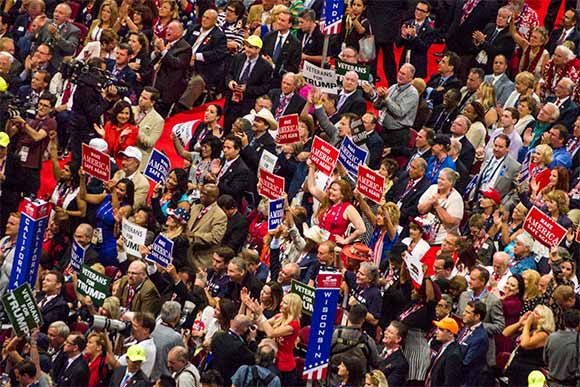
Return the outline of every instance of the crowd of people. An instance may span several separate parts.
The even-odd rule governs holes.
[[[16,336],[11,328],[2,330],[2,384],[12,386],[97,387],[304,386],[304,361],[318,330],[296,285],[317,287],[320,272],[341,273],[340,297],[325,378],[314,383],[326,386],[575,386],[579,383],[580,277],[578,229],[580,214],[580,15],[570,0],[560,21],[555,19],[562,0],[550,0],[544,22],[526,0],[347,0],[340,31],[324,42],[323,0],[21,0],[4,2],[0,11],[0,264],[0,295],[8,294],[21,220],[20,203],[47,191],[51,208],[34,289],[43,324],[24,336]],[[309,159],[316,136],[338,149],[354,136],[367,155],[365,164],[385,179],[379,204],[357,190],[357,177],[338,161],[329,177]],[[269,200],[261,196],[259,172],[269,158],[274,175],[285,178],[283,221],[269,231]],[[102,305],[78,290],[79,274],[70,264],[77,245],[84,249],[84,264],[113,281]],[[143,171],[163,135],[178,155],[165,181],[152,188]],[[329,93],[309,83],[302,70],[306,63],[335,71],[339,60],[350,69],[339,77],[336,94]],[[163,131],[166,118],[205,104],[204,117],[186,137]],[[81,168],[84,144],[110,156],[111,180],[101,181]],[[551,244],[525,226],[529,212],[540,210],[544,226],[566,229],[565,237]],[[171,262],[166,267],[146,259],[158,234],[173,242]],[[279,117],[299,115],[299,141],[279,144]],[[145,242],[137,251],[128,248],[122,232],[126,220],[146,229]],[[43,167],[53,170],[55,189],[43,180]],[[434,43],[443,48],[431,66]],[[402,52],[397,64],[395,46]]]

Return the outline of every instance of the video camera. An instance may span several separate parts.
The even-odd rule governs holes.
[[[125,83],[119,79],[109,71],[100,69],[78,60],[63,61],[60,69],[63,79],[66,79],[75,84],[82,84],[100,90],[104,90],[110,86],[115,86],[119,95],[123,95],[128,93],[129,89]]]
[[[111,332],[118,332],[124,335],[129,335],[131,331],[131,322],[122,320],[110,319],[106,317],[98,315],[93,316],[92,326],[96,329],[107,330]]]

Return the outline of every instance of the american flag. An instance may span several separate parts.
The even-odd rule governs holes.
[[[328,367],[328,363],[329,359],[327,358],[325,362],[317,363],[312,364],[312,368],[306,369],[306,366],[303,372],[303,380],[325,380]],[[314,366],[319,363],[321,365]]]
[[[324,9],[323,16],[321,19],[321,30],[323,34],[327,35],[336,34],[340,33],[341,29],[342,22],[342,18],[344,14],[345,4],[344,0],[325,0],[325,4]]]

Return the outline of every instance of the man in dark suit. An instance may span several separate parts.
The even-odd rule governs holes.
[[[237,203],[238,208],[241,208],[242,199],[246,193],[250,188],[249,182],[251,173],[248,167],[240,156],[242,145],[240,138],[232,133],[225,138],[223,148],[225,163],[215,177],[211,172],[208,177],[209,182],[215,182],[218,186],[220,194],[228,194],[235,198]]]
[[[434,108],[443,103],[443,98],[446,92],[451,89],[461,89],[461,81],[456,77],[456,72],[458,69],[461,61],[458,55],[453,52],[448,52],[440,61],[438,64],[438,73],[431,76],[427,84],[426,95],[426,99],[431,100]],[[432,114],[433,117],[436,114]]]
[[[220,331],[214,335],[211,342],[212,360],[210,364],[210,368],[219,371],[224,380],[229,380],[241,365],[250,365],[254,364],[254,353],[256,350],[255,335],[257,330],[248,330],[253,323],[247,316],[241,315],[237,315],[234,319],[230,321],[230,329],[226,332]]]
[[[67,338],[64,344],[64,352],[67,357],[62,357],[60,362],[53,364],[52,374],[55,387],[71,387],[84,386],[88,385],[90,372],[88,364],[82,353],[86,346],[86,339],[82,334],[76,333],[71,333]]]
[[[128,348],[126,356],[127,362],[127,366],[120,366],[114,369],[113,373],[110,378],[109,387],[147,387],[151,386],[147,376],[142,370],[141,367],[146,358],[146,353],[142,346],[135,344]]]
[[[297,38],[301,44],[302,50],[302,61],[307,61],[319,66],[321,65],[324,37],[319,27],[316,22],[316,12],[311,9],[306,9],[300,13],[299,22],[300,29],[297,34]]]
[[[266,60],[274,66],[274,72],[271,87],[276,88],[280,87],[282,76],[287,72],[298,73],[301,60],[301,43],[289,32],[292,25],[292,16],[290,11],[283,11],[277,15],[276,24],[276,30],[269,33],[264,37],[264,42],[262,52]]]
[[[157,104],[157,110],[162,116],[166,117],[174,103],[177,102],[187,86],[187,76],[192,55],[191,46],[182,37],[184,31],[182,23],[174,21],[169,23],[166,29],[165,42],[161,39],[156,39],[154,45],[154,58],[151,63],[151,67],[153,70],[153,87],[160,91],[160,99]]]
[[[457,322],[452,317],[446,317],[441,320],[432,322],[437,327],[436,334],[436,341],[432,341],[432,345],[436,344],[438,347],[432,356],[431,363],[428,370],[425,382],[425,387],[446,386],[460,386],[462,379],[462,368],[460,365],[463,358],[459,344],[454,340],[459,330]]]
[[[402,173],[409,170],[410,164],[412,161],[418,158],[422,158],[427,162],[432,155],[431,148],[432,144],[433,145],[435,137],[435,133],[433,129],[425,127],[418,131],[415,141],[415,149],[410,151],[408,155],[409,159],[405,167],[402,171]]]
[[[577,12],[572,8],[568,8],[563,15],[561,21],[561,27],[551,32],[549,41],[546,48],[550,54],[553,54],[557,46],[566,41],[571,41],[575,44],[576,52],[579,52],[580,32],[577,28]],[[548,28],[547,24],[545,28]]]
[[[224,130],[227,135],[230,131],[232,125],[236,118],[241,117],[249,113],[256,103],[256,98],[266,93],[269,89],[273,70],[271,66],[260,54],[263,43],[258,36],[252,35],[245,40],[245,52],[240,54],[233,58],[229,70],[226,74],[225,83],[226,87],[225,96],[226,99],[224,107]]]
[[[459,140],[452,138],[451,140],[451,144],[449,148],[449,155],[455,164],[456,171],[459,175],[459,177],[455,183],[454,188],[460,193],[464,193],[465,189],[469,183],[470,179],[469,169],[465,166],[464,162],[460,159],[460,155],[463,148],[462,144]]]
[[[382,52],[382,57],[383,69],[389,86],[397,84],[397,65],[395,59],[393,45],[399,31],[401,13],[407,8],[407,2],[402,0],[394,0],[390,1],[378,0],[368,0],[366,3],[366,12],[370,24],[370,28],[375,38],[375,42],[377,59],[371,63],[371,72],[376,80],[379,50]]]
[[[463,356],[463,382],[462,386],[480,386],[480,373],[487,364],[486,357],[489,345],[489,340],[488,335],[482,323],[486,314],[486,304],[480,301],[469,301],[463,313],[463,320],[464,326],[458,335],[457,342],[460,346]]]
[[[427,1],[418,1],[415,7],[415,17],[403,23],[400,34],[397,37],[395,43],[397,47],[404,47],[400,58],[399,67],[406,63],[410,63],[414,65],[416,70],[414,77],[425,78],[427,74],[427,53],[436,36],[436,32],[431,26],[427,18],[429,17],[431,6]]]
[[[128,65],[133,52],[130,46],[126,43],[122,43],[115,49],[115,60],[109,60],[107,64],[107,68],[128,90],[121,96],[127,97],[134,101],[137,97],[136,95],[137,85],[137,75]]]
[[[64,282],[64,278],[62,273],[56,270],[52,270],[46,273],[42,281],[42,294],[36,298],[42,315],[44,324],[41,328],[42,332],[46,333],[48,328],[52,322],[59,321],[67,321],[69,312],[69,307],[61,293]]]
[[[403,353],[402,349],[407,333],[407,329],[405,325],[397,320],[393,320],[385,330],[383,339],[384,349],[380,361],[378,369],[382,371],[387,378],[388,385],[396,387],[406,385],[409,369],[409,365]]]
[[[366,101],[363,95],[362,90],[358,89],[358,85],[359,77],[357,73],[353,71],[348,71],[344,76],[342,82],[342,88],[339,93],[336,105],[336,113],[330,117],[331,122],[335,124],[338,122],[344,113],[353,113],[360,117],[366,113],[367,108]]]
[[[36,45],[43,43],[47,43],[53,47],[53,54],[51,62],[55,68],[59,68],[64,57],[73,55],[75,52],[79,43],[80,35],[80,29],[69,21],[72,11],[70,7],[67,3],[60,3],[55,9],[53,19],[47,22],[40,31],[35,41]]]
[[[18,93],[17,95],[20,101],[25,101],[31,105],[35,106],[38,104],[40,97],[43,93],[48,91],[48,88],[51,78],[48,72],[43,70],[40,70],[35,72],[32,78],[29,83],[23,85],[18,89]]]
[[[475,157],[475,150],[473,146],[470,142],[465,135],[471,124],[471,123],[467,117],[463,115],[458,115],[452,124],[450,130],[453,138],[457,139],[461,143],[462,147],[461,152],[459,158],[466,167],[469,172],[473,164]]]
[[[241,214],[237,209],[237,205],[235,199],[229,195],[222,195],[218,198],[217,202],[220,207],[225,213],[228,219],[226,232],[222,241],[222,246],[231,248],[236,253],[240,252],[248,234],[249,223],[246,217]]]
[[[362,121],[366,132],[366,136],[365,144],[368,150],[368,158],[367,163],[370,169],[378,170],[381,164],[384,142],[381,136],[376,132],[377,118],[373,112],[367,112],[362,117]]]
[[[451,125],[459,113],[458,107],[461,96],[459,89],[450,89],[444,95],[442,104],[434,108],[431,116],[426,126],[433,128],[436,134],[449,134],[450,132]]]
[[[217,24],[218,15],[216,10],[212,9],[208,9],[204,13],[201,19],[201,24],[193,27],[188,28],[185,38],[192,48],[192,53],[191,64],[193,67],[193,73],[183,94],[179,100],[179,111],[184,110],[189,110],[203,93],[205,89],[220,92],[223,88],[223,78],[225,71],[225,59],[227,55],[227,42],[225,34]]]
[[[297,93],[297,82],[298,80],[296,74],[288,72],[283,75],[280,88],[271,89],[268,94],[272,102],[272,112],[277,121],[281,116],[291,114],[298,114],[300,115],[306,103],[305,99]]]
[[[573,81],[569,78],[566,77],[559,80],[555,89],[555,96],[551,96],[547,97],[546,101],[555,103],[558,107],[560,112],[559,118],[554,123],[554,125],[561,124],[567,128],[571,128],[580,112],[576,103],[572,99],[575,86]]]
[[[488,73],[493,68],[493,62],[497,55],[502,55],[509,60],[514,52],[515,44],[509,28],[509,20],[512,14],[511,8],[507,7],[501,7],[498,11],[495,23],[490,23],[482,30],[476,30],[473,34],[473,38],[477,52],[475,60],[479,67],[484,67]]]
[[[410,163],[409,170],[402,175],[386,196],[386,200],[400,203],[400,225],[404,227],[408,226],[409,222],[409,218],[413,218],[419,215],[417,206],[419,199],[431,184],[431,182],[425,175],[427,163],[423,158],[417,158]]]
[[[447,49],[456,53],[460,56],[460,62],[455,70],[460,79],[465,80],[472,60],[479,50],[475,46],[473,40],[473,33],[476,31],[482,31],[488,22],[493,19],[499,7],[499,2],[493,1],[481,1],[477,2],[465,0],[456,0],[453,9],[451,22],[445,38],[445,41]]]

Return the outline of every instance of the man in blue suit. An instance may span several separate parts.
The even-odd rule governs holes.
[[[482,322],[486,315],[486,303],[479,301],[469,301],[466,306],[463,313],[463,320],[464,326],[458,335],[457,342],[460,346],[463,356],[463,372],[464,378],[461,386],[476,386],[480,385],[480,373],[487,364],[486,357],[489,345],[489,339]]]

